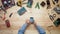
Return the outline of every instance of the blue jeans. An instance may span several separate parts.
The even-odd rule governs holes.
[[[26,23],[25,23],[18,32],[18,34],[24,34],[24,33],[26,29],[28,24]],[[40,26],[36,26],[36,28],[39,33],[40,34],[46,34],[45,30],[41,27]]]

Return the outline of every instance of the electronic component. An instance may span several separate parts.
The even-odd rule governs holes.
[[[20,0],[17,2],[17,6],[23,7],[22,6],[22,0]]]
[[[43,0],[40,5],[43,7],[45,6],[45,2]]]
[[[34,18],[32,17],[30,17],[30,21],[33,25],[34,22]]]
[[[53,21],[54,20],[54,16],[49,14],[50,13],[48,13],[50,20]]]
[[[52,1],[55,6],[55,2],[52,0]]]
[[[58,19],[54,21],[54,24],[57,28],[60,24],[60,18],[58,18]]]
[[[4,6],[0,6],[0,10],[2,10],[6,13],[8,12],[2,7]]]
[[[59,0],[53,0],[57,3],[58,3]]]
[[[12,13],[8,16],[11,17],[13,13]]]
[[[55,18],[51,15],[49,15],[49,16],[52,22],[54,19]]]
[[[27,10],[23,7],[19,10],[18,11],[17,13],[20,15],[23,15]]]
[[[33,3],[33,0],[28,0],[27,7],[31,8]]]
[[[15,5],[15,4],[14,0],[1,0],[2,4],[5,9],[7,9]]]
[[[10,21],[9,20],[5,20],[6,25],[9,29],[10,25]]]
[[[58,14],[60,14],[60,7],[58,6],[52,9]]]
[[[49,9],[51,7],[50,0],[46,0],[47,4],[47,9]]]
[[[38,1],[35,7],[36,8],[40,9],[39,3]]]
[[[54,19],[56,16],[56,14],[53,14]]]

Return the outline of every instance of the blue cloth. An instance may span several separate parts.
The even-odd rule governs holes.
[[[26,22],[18,32],[18,34],[24,34],[25,31],[28,25]],[[41,27],[40,26],[36,26],[36,28],[39,33],[40,34],[46,34],[45,30]]]
[[[24,34],[25,31],[28,25],[29,24],[25,23],[18,32],[18,34]]]
[[[40,26],[36,26],[36,28],[39,33],[40,34],[46,34],[45,30]]]

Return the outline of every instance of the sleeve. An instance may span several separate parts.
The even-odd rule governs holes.
[[[18,32],[18,34],[24,34],[25,31],[28,25],[29,24],[25,23]]]
[[[36,26],[36,28],[39,33],[40,34],[46,34],[45,30],[40,26]]]

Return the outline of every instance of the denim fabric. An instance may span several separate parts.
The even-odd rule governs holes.
[[[28,24],[26,23],[25,23],[18,32],[18,34],[24,34],[24,33],[26,29]]]
[[[24,34],[25,31],[28,24],[26,22],[18,32],[18,34]],[[38,29],[39,34],[46,34],[45,30],[41,27],[40,26],[36,26],[37,31]]]

